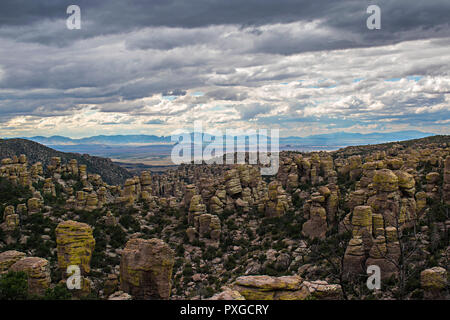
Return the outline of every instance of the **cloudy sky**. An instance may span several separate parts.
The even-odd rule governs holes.
[[[321,1],[285,0],[113,0],[103,1],[81,0],[0,0],[0,136],[59,135],[81,137],[103,134],[145,134],[170,135],[176,128],[192,128],[194,120],[203,120],[204,127],[218,129],[279,128],[281,136],[339,132],[385,132],[411,129],[450,135],[450,0],[409,1],[325,0]],[[67,7],[76,3],[81,9],[81,30],[70,30],[66,27]],[[381,9],[381,30],[369,30],[365,22],[370,15],[365,11],[370,4],[377,4]]]

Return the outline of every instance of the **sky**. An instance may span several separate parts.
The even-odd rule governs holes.
[[[0,5],[0,137],[20,137],[60,135],[76,138],[104,134],[140,134],[171,135],[176,129],[193,127],[194,120],[202,120],[204,129],[280,129],[280,136],[303,136],[344,131],[365,133],[416,130],[450,135],[450,0],[409,1],[325,0],[321,1],[285,0],[113,0],[103,1],[81,0],[1,0]],[[81,10],[81,29],[69,30],[66,25],[68,5],[77,4]],[[368,30],[366,22],[370,15],[365,9],[375,3],[381,10],[381,29]]]

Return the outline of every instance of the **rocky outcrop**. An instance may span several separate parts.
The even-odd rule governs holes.
[[[340,285],[331,285],[324,281],[304,281],[300,276],[288,276],[274,277],[262,275],[260,276],[243,276],[236,279],[232,289],[239,292],[247,300],[303,300],[311,298],[322,300],[337,299],[342,299],[342,293]]]
[[[302,285],[302,278],[298,276],[270,277],[269,276],[264,275],[260,276],[245,276],[237,278],[232,289],[237,291],[248,300],[303,300],[307,298],[309,294],[307,288]]]
[[[48,260],[42,258],[32,257],[26,257],[16,262],[10,267],[10,271],[17,272],[24,272],[27,274],[28,282],[28,294],[33,295],[44,295],[46,290],[49,288],[51,282],[50,273],[50,265]]]
[[[220,238],[221,230],[220,219],[215,215],[207,214],[203,214],[198,217],[198,221],[197,223],[198,229],[197,229],[200,236],[201,237],[208,237],[214,240],[219,240]]]
[[[425,298],[430,299],[442,299],[443,292],[446,288],[447,284],[447,272],[444,268],[440,267],[436,267],[424,270],[420,274],[421,287],[425,290]]]
[[[359,236],[362,238],[364,251],[368,252],[371,247],[373,242],[372,235],[372,210],[370,206],[356,206],[353,211],[352,221],[351,221],[353,229],[352,230],[353,237]]]
[[[351,279],[355,275],[364,273],[364,265],[366,257],[364,251],[363,246],[363,242],[361,236],[356,236],[350,240],[345,252],[343,263],[343,275],[345,279]]]
[[[327,231],[326,209],[321,206],[317,201],[313,201],[309,207],[309,219],[303,225],[302,230],[302,234],[306,237],[312,239],[316,238],[320,239],[324,239]]]
[[[444,202],[448,205],[450,205],[450,155],[446,157],[444,165],[444,169],[443,186],[443,198]]]
[[[109,296],[108,300],[127,300],[132,300],[132,298],[129,294],[122,291],[118,291]]]
[[[58,258],[58,266],[65,275],[68,266],[73,265],[79,266],[83,275],[90,272],[90,263],[95,244],[92,228],[87,224],[69,220],[70,221],[61,222],[57,227],[55,231],[56,233],[56,238]]]
[[[207,300],[245,300],[245,299],[237,290],[233,290],[229,288],[225,288],[225,290],[221,292],[214,295],[210,298]]]
[[[10,205],[5,208],[3,216],[4,220],[4,223],[0,225],[0,226],[4,231],[9,232],[16,230],[19,226],[20,220],[19,215],[15,213],[15,211],[14,207]]]
[[[7,273],[10,267],[15,263],[25,257],[25,253],[13,250],[11,250],[0,253],[0,275],[3,274]]]
[[[174,252],[168,245],[161,240],[157,239],[146,240],[137,238],[128,241],[123,251],[120,266],[120,276],[121,290],[130,294],[136,299],[167,299],[170,297],[172,281],[172,270],[174,262]]]
[[[27,161],[35,164],[39,161],[39,165],[32,171],[32,175],[34,174],[42,176],[43,172],[42,167],[54,166],[56,164],[53,158],[60,158],[60,166],[64,172],[66,164],[72,159],[76,159],[80,169],[79,176],[83,175],[81,169],[83,166],[85,171],[87,166],[90,172],[98,174],[109,184],[120,184],[124,182],[126,178],[133,177],[130,172],[114,163],[109,159],[99,157],[91,156],[87,154],[66,153],[57,151],[35,142],[24,139],[4,139],[0,141],[0,158],[11,158],[15,155],[22,154],[26,155]],[[20,157],[17,161],[19,164]]]
[[[336,284],[328,284],[328,282],[320,280],[314,281],[304,281],[303,284],[308,290],[310,295],[315,299],[320,300],[338,300],[342,299],[342,289],[340,285]]]
[[[266,201],[265,208],[266,217],[279,217],[283,215],[289,208],[289,201],[287,197],[286,193],[279,182],[275,180],[268,184],[268,201]]]

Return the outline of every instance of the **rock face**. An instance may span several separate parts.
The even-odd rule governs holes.
[[[271,276],[262,275],[260,276],[244,276],[237,278],[233,289],[237,291],[248,300],[305,300],[309,294],[307,288],[302,285],[302,278],[298,276],[271,277]]]
[[[316,280],[318,281],[304,281],[303,284],[308,290],[311,296],[319,300],[337,300],[342,299],[342,289],[340,285],[334,284],[329,284],[325,281]]]
[[[443,198],[444,202],[448,205],[450,205],[450,156],[447,156],[445,160],[444,169],[444,174],[443,193]]]
[[[391,170],[387,169],[381,169],[376,172],[373,178],[373,184],[375,189],[379,191],[389,192],[396,191],[398,188],[399,179],[398,178]]]
[[[202,237],[209,237],[214,240],[219,240],[221,231],[220,219],[215,215],[205,214],[203,214],[198,217],[198,228],[197,230],[201,238]]]
[[[333,183],[319,187],[317,192],[312,193],[309,200],[304,204],[303,209],[304,215],[308,220],[303,225],[302,231],[303,235],[311,239],[317,238],[324,239],[328,230],[336,221],[336,216],[338,209],[339,192],[337,186]]]
[[[174,252],[168,245],[161,240],[157,239],[146,240],[137,238],[128,241],[125,248],[122,253],[122,257],[120,265],[120,274],[121,290],[130,294],[136,299],[167,299],[170,297],[171,287],[172,271],[174,263]]]
[[[7,251],[0,253],[0,275],[3,274],[7,273],[10,267],[16,262],[25,257],[25,253],[13,250],[9,250],[11,251]]]
[[[327,229],[326,210],[318,204],[314,204],[310,206],[309,220],[303,224],[302,231],[303,235],[312,239],[317,238],[324,239],[326,234]]]
[[[216,294],[207,300],[245,300],[245,299],[238,291],[230,289],[231,288],[226,288],[225,290],[221,292]]]
[[[352,233],[353,237],[360,236],[363,241],[363,247],[365,251],[368,251],[372,245],[372,211],[370,206],[356,206],[353,211],[352,223],[353,229]]]
[[[108,300],[132,300],[132,297],[127,293],[125,293],[121,291],[118,291],[109,296]]]
[[[316,299],[338,299],[342,298],[342,293],[340,285],[329,284],[325,281],[312,281],[314,282],[304,281],[300,276],[289,276],[273,277],[265,275],[260,276],[244,276],[237,278],[232,289],[239,292],[247,300],[304,300],[312,297]]]
[[[28,279],[28,293],[31,295],[43,295],[49,287],[51,282],[50,273],[50,266],[49,262],[45,259],[34,257],[26,257],[18,261],[11,266],[10,271],[19,272],[26,272]]]
[[[441,295],[442,291],[446,289],[447,283],[447,272],[444,268],[440,267],[436,267],[428,269],[421,272],[420,277],[421,282],[421,286],[425,292],[425,298],[432,299],[438,299],[442,297]]]
[[[15,210],[13,206],[7,206],[4,211],[4,222],[1,226],[3,230],[8,231],[13,231],[19,227],[20,220],[19,215],[15,213]]]
[[[289,204],[287,196],[285,191],[277,180],[271,182],[268,186],[268,200],[266,203],[265,214],[266,212],[266,217],[279,217],[283,215],[289,208]]]
[[[57,227],[55,231],[56,233],[56,238],[58,258],[58,266],[65,275],[68,265],[77,265],[80,267],[82,274],[86,274],[90,272],[90,263],[95,244],[92,228],[87,224],[69,220],[70,221],[61,222]]]
[[[364,273],[364,266],[365,256],[363,248],[363,243],[362,238],[357,236],[350,240],[345,253],[343,264],[343,274],[345,279],[349,279],[354,275]]]

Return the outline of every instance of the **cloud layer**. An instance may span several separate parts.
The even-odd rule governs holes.
[[[15,1],[4,0],[0,6],[0,136],[21,136],[62,134],[77,137],[96,134],[139,133],[167,135],[179,127],[191,127],[194,120],[202,120],[207,128],[280,128],[283,136],[343,131],[367,132],[413,129],[449,134],[450,108],[450,31],[448,19],[450,8],[449,1],[428,1],[423,3],[407,1],[378,1],[382,14],[381,30],[368,30],[366,25],[368,1],[272,1],[199,0],[193,1],[172,0],[156,1],[110,1],[106,2],[76,1],[81,8],[82,30],[68,30],[65,24],[68,1]]]

